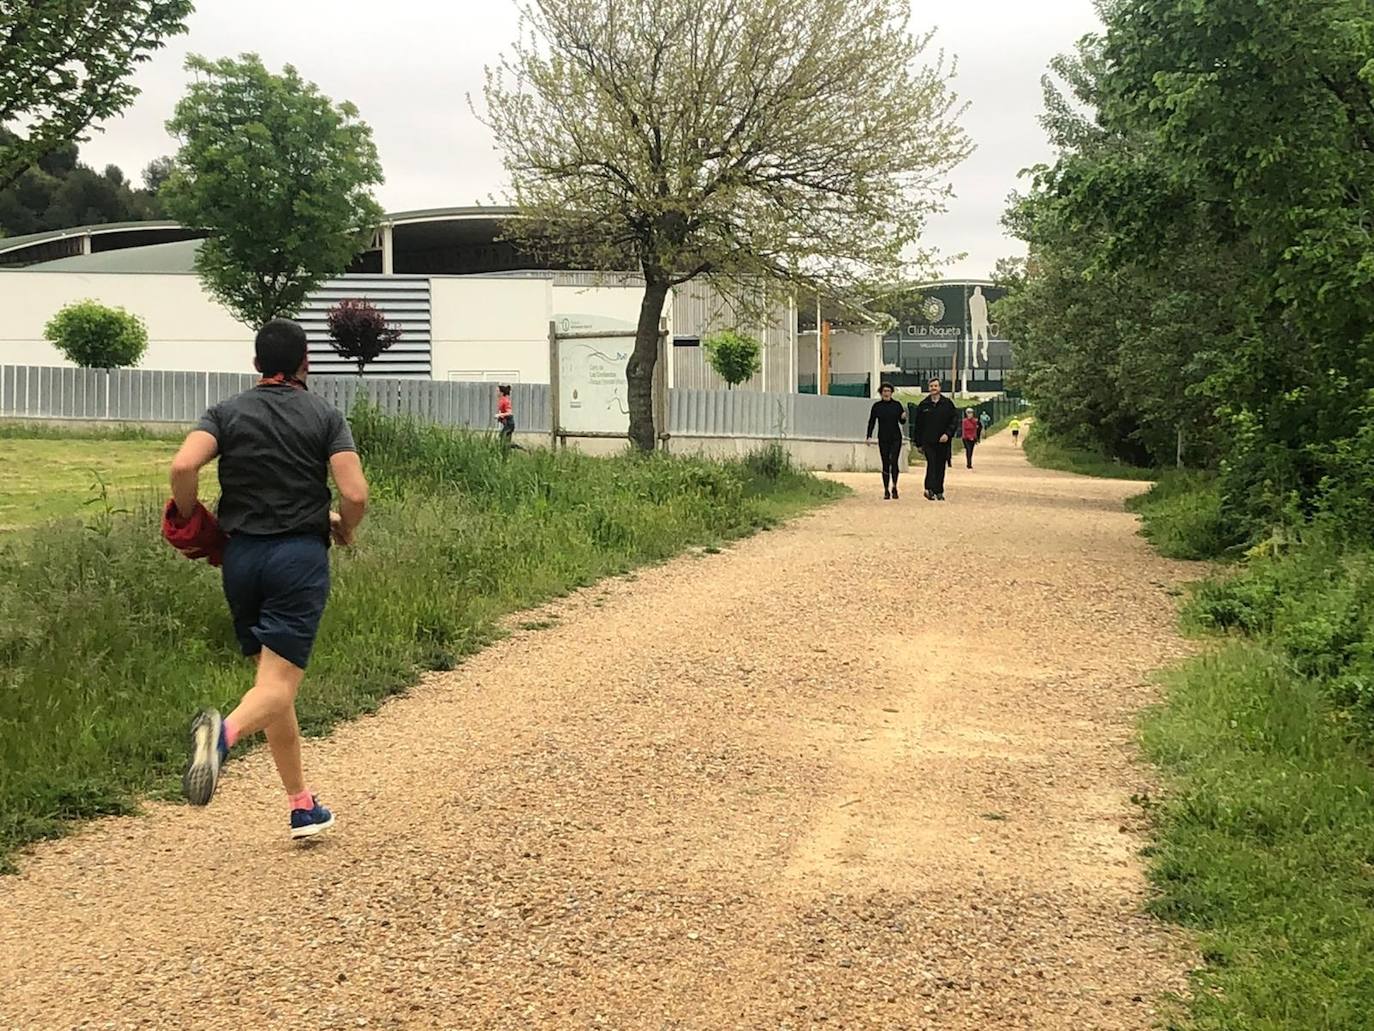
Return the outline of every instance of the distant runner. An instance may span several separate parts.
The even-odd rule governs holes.
[[[889,384],[883,384],[880,388],[880,399],[872,406],[867,431],[867,440],[872,442],[875,425],[878,429],[878,442],[882,463],[882,474],[885,500],[899,499],[898,484],[903,436],[902,426],[908,422],[906,407],[901,403],[893,399],[894,388]]]
[[[975,446],[980,442],[982,434],[982,424],[974,415],[973,409],[967,409],[961,427],[961,434],[966,454],[967,468],[971,470],[973,466],[973,457]]]
[[[916,443],[922,450],[926,458],[925,497],[932,501],[944,501],[944,483],[952,440],[959,430],[959,413],[953,402],[942,394],[941,381],[937,378],[930,380],[928,394],[918,407],[915,419],[914,435]]]
[[[329,540],[349,546],[366,509],[368,488],[348,423],[339,411],[306,391],[307,347],[305,331],[295,322],[277,318],[262,328],[255,340],[255,367],[263,374],[256,387],[210,408],[182,445],[171,466],[172,501],[165,516],[164,535],[190,557],[222,558],[224,591],[242,652],[257,661],[253,686],[226,719],[213,709],[203,710],[192,722],[192,755],[183,776],[183,792],[192,805],[207,806],[215,792],[224,760],[235,744],[263,730],[289,801],[291,837],[308,837],[333,827],[334,817],[308,788],[303,770],[295,703],[330,590]],[[197,499],[199,471],[217,456],[221,496],[218,509],[219,527]],[[340,511],[331,512],[330,472],[340,493]],[[205,531],[196,541],[177,534],[190,525]]]
[[[1019,438],[1021,427],[1021,422],[1017,419],[1013,418],[1009,424],[1013,440],[1014,447],[1019,445]]]
[[[511,398],[512,387],[508,384],[500,384],[498,388],[498,399],[496,419],[499,425],[502,443],[505,448],[524,451],[522,447],[514,443],[514,435],[516,427]]]

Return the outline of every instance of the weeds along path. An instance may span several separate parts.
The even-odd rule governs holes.
[[[1135,714],[1154,697],[1147,673],[1183,652],[1167,587],[1185,574],[1149,553],[1120,502],[1137,486],[1032,470],[1002,434],[981,448],[974,473],[955,465],[944,506],[921,500],[917,468],[900,503],[878,501],[876,476],[847,476],[859,496],[719,554],[691,558],[592,589],[534,616],[509,639],[306,750],[315,785],[340,816],[335,834],[306,849],[284,840],[283,800],[265,752],[235,763],[208,811],[156,803],[142,818],[106,820],[21,858],[21,875],[0,880],[0,1028],[252,1028],[1042,1028],[1149,1029],[1161,991],[1185,988],[1186,950],[1141,913],[1145,891],[1131,794],[1150,782],[1132,744]]]

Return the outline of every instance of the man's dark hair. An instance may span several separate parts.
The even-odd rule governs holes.
[[[255,342],[255,352],[260,372],[265,376],[285,375],[294,376],[305,362],[307,353],[307,339],[304,329],[295,321],[279,318],[270,321],[259,330]]]
[[[942,384],[942,380],[938,377],[933,377],[928,381],[928,385],[932,383]]]

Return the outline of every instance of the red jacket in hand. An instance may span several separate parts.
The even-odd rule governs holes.
[[[198,502],[190,517],[183,520],[180,516],[174,500],[169,500],[165,509],[162,526],[162,534],[169,543],[189,559],[207,559],[212,566],[217,567],[222,564],[223,552],[228,539],[220,527],[214,515]]]

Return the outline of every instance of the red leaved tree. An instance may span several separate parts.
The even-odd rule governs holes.
[[[401,335],[400,327],[387,323],[384,313],[367,301],[359,299],[344,299],[328,312],[327,320],[333,349],[341,357],[357,363],[359,376],[363,375],[365,366],[376,359],[398,341]]]

